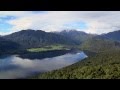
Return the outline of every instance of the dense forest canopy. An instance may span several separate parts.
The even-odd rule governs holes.
[[[118,50],[112,51],[114,50],[107,52],[102,52],[95,54],[97,55],[91,56],[90,56],[86,59],[84,59],[84,60],[72,65],[59,70],[54,70],[56,71],[49,72],[34,76],[35,77],[31,77],[31,78],[36,79],[120,79],[120,50]]]

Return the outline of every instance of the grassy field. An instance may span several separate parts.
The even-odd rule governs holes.
[[[46,46],[39,48],[33,48],[27,49],[27,51],[32,52],[39,52],[46,51],[59,50],[69,50],[69,49],[62,45],[49,45],[51,46]]]

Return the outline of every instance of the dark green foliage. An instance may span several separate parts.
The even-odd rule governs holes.
[[[104,52],[99,53],[94,56],[88,58],[82,61],[75,64],[59,70],[57,70],[50,72],[38,75],[33,77],[33,79],[119,79],[120,77],[120,51],[113,51],[109,52]]]
[[[0,54],[5,54],[12,53],[18,50],[19,48],[20,50],[20,45],[14,42],[6,40],[1,37],[0,38]]]
[[[115,41],[103,39],[93,38],[90,39],[86,41],[81,44],[80,49],[84,50],[88,50],[96,52],[100,52],[112,50],[118,50],[119,49],[120,51],[120,43]]]
[[[4,38],[15,42],[19,44],[24,48],[31,48],[40,47],[45,45],[60,44],[69,44],[67,45],[71,44],[74,44],[70,39],[66,38],[63,36],[53,33],[49,33],[39,30],[34,31],[36,30],[22,30],[24,31],[17,32],[10,35],[4,36]]]

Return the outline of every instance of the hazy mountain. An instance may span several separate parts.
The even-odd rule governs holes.
[[[99,49],[103,47],[100,46],[105,46],[102,48],[111,48],[109,47],[113,46],[117,47],[115,46],[120,44],[119,43],[114,41],[114,40],[119,41],[120,41],[120,31],[116,31],[101,35],[99,35],[89,34],[81,31],[71,30],[64,30],[60,32],[45,32],[41,30],[32,30],[28,29],[30,30],[24,30],[10,34],[10,35],[3,36],[3,38],[18,44],[25,48],[42,47],[40,46],[55,44],[60,44],[75,45],[75,44],[80,45],[80,43],[82,47],[87,48],[88,48],[88,47],[92,49],[93,47],[99,50]]]
[[[70,44],[68,45],[73,44],[75,43],[71,42],[73,41],[61,35],[54,33],[50,33],[39,30],[21,30],[23,31],[16,32],[6,36],[4,36],[5,39],[13,41],[19,44],[25,48],[38,47],[45,45],[56,44]]]
[[[78,44],[81,44],[82,42],[87,40],[97,35],[89,34],[85,33],[85,32],[74,30],[64,30],[60,32],[59,33],[59,34],[67,37],[72,40]]]
[[[95,51],[103,51],[112,49],[112,50],[116,49],[120,49],[120,41],[119,43],[120,39],[120,30],[118,31],[111,32],[104,34],[100,35],[96,35],[91,38],[90,38],[82,43],[81,46],[82,49],[85,49]]]
[[[105,51],[108,50],[106,51],[110,50],[114,50],[117,49],[115,50],[120,49],[120,43],[119,42],[107,39],[97,38],[93,37],[95,38],[92,38],[88,40],[87,40],[81,44],[81,48],[84,50],[97,51],[97,52],[101,51]]]
[[[101,35],[102,37],[113,40],[118,41],[120,41],[120,30],[117,31],[111,32],[110,32],[106,34]]]

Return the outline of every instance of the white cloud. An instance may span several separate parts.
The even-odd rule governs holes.
[[[97,34],[105,33],[116,30],[120,29],[120,12],[118,11],[48,11],[44,13],[34,13],[30,11],[1,11],[0,14],[0,16],[4,16],[8,15],[17,17],[17,18],[13,20],[9,20],[8,23],[12,25],[13,25],[12,32],[21,30],[26,29],[36,29],[41,30],[39,29],[46,31],[59,31],[63,29],[71,29],[67,26],[64,25],[71,22],[77,22],[81,21],[86,23],[87,24],[87,28],[83,29],[82,30],[86,32],[91,33],[99,33]],[[76,30],[77,29],[81,30],[77,26]]]

